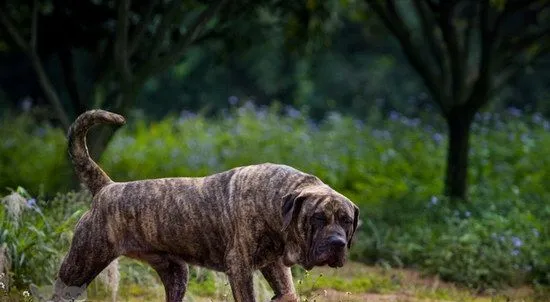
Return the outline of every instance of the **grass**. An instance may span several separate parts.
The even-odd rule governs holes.
[[[293,269],[295,288],[303,302],[317,301],[321,302],[344,301],[350,302],[359,301],[447,301],[481,302],[532,301],[548,301],[548,292],[530,287],[512,288],[504,289],[499,292],[489,292],[481,293],[449,283],[441,281],[438,277],[433,277],[424,276],[418,271],[368,266],[357,262],[350,262],[342,268],[336,269],[321,267],[306,272],[301,269]],[[139,301],[164,301],[164,290],[158,278],[151,270],[132,260],[122,259],[121,268],[124,277],[122,281],[118,301],[134,302]],[[191,302],[213,301],[211,302],[232,301],[231,290],[224,275],[201,269],[193,268],[185,300]],[[258,301],[268,301],[272,296],[272,292],[263,278],[258,273],[255,277],[255,290]],[[88,291],[89,301],[110,301],[110,294],[96,280]],[[142,280],[137,282],[128,277],[132,270],[140,271]]]

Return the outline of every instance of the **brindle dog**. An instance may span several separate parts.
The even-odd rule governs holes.
[[[255,301],[253,286],[253,271],[259,269],[274,291],[274,301],[299,301],[293,286],[290,265],[299,264],[308,270],[315,266],[342,267],[345,261],[346,245],[349,249],[358,221],[359,210],[350,200],[329,187],[316,177],[287,166],[269,163],[235,168],[228,171],[201,178],[167,178],[114,183],[90,157],[86,145],[86,134],[89,128],[98,123],[122,125],[126,122],[122,116],[102,110],[91,110],[79,116],[69,130],[69,152],[79,178],[89,189],[93,195],[91,207],[78,222],[70,249],[61,266],[53,300],[60,300],[65,288],[84,288],[112,261],[122,255],[139,259],[148,263],[155,269],[164,285],[167,302],[181,301],[185,294],[188,276],[188,263],[227,273],[235,301]]]

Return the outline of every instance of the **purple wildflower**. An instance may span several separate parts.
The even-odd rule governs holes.
[[[535,124],[539,125],[543,123],[544,119],[541,113],[536,113],[532,116],[532,120]]]
[[[388,140],[391,139],[391,134],[388,130],[384,130],[374,129],[372,131],[372,135],[377,138],[382,139]]]
[[[180,114],[180,121],[181,121],[194,118],[198,115],[197,114],[187,110],[182,110]]]
[[[285,109],[287,116],[289,116],[291,118],[297,118],[301,117],[301,112],[293,107],[291,106],[286,106]]]
[[[26,112],[28,112],[31,108],[33,104],[33,99],[29,96],[27,96],[22,100],[21,105],[21,109]]]
[[[239,99],[238,97],[234,96],[230,96],[228,99],[228,103],[232,106],[236,105],[238,103]]]
[[[32,198],[30,199],[28,199],[26,204],[28,208],[33,208],[37,207],[36,199]]]
[[[436,133],[432,135],[433,140],[438,144],[440,144],[443,140],[443,135],[439,133]]]
[[[362,130],[364,127],[364,122],[359,119],[354,119],[354,124],[357,130]]]
[[[391,111],[389,115],[390,120],[395,121],[399,119],[400,115],[399,113],[395,111]]]
[[[521,247],[523,244],[522,240],[519,237],[513,236],[511,239],[513,246],[517,248]]]
[[[518,117],[522,115],[522,111],[519,109],[515,107],[510,107],[509,109],[508,107],[508,112],[513,116]]]

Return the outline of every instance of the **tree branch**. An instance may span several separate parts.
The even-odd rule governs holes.
[[[518,52],[522,51],[529,47],[544,37],[550,35],[550,24],[540,30],[528,33],[524,33],[521,37],[517,39],[513,39],[503,42],[500,46],[500,50],[504,53],[510,53],[514,55]]]
[[[157,1],[151,0],[145,13],[143,19],[138,24],[136,28],[132,37],[131,42],[129,42],[129,46],[128,55],[130,57],[134,54],[141,42],[147,31],[147,27],[151,24],[152,18],[154,16],[153,11],[154,13],[154,7]]]
[[[474,31],[475,19],[476,14],[477,16],[478,6],[479,8],[478,3],[475,3],[475,12],[470,15],[467,20],[467,26],[464,32],[464,43],[462,47],[462,51],[461,56],[465,58],[465,65],[467,71],[469,63],[468,65],[471,44],[472,44],[471,38]]]
[[[37,54],[33,52],[30,55],[32,64],[36,72],[38,77],[38,81],[42,88],[46,97],[52,104],[55,110],[63,128],[67,131],[70,125],[70,122],[66,112],[63,107],[55,89],[44,69]]]
[[[8,32],[11,37],[15,42],[24,52],[28,53],[32,50],[31,49],[29,45],[25,40],[6,14],[3,8],[0,11],[0,21]]]
[[[78,89],[78,85],[77,78],[75,72],[73,56],[71,50],[66,48],[62,48],[58,53],[58,57],[61,63],[62,70],[63,74],[64,82],[70,97],[71,101],[75,110],[77,114],[83,113],[87,109],[85,104],[82,100],[79,94]]]
[[[222,31],[216,30],[212,30],[205,34],[201,35],[194,40],[193,42],[198,45],[206,42],[209,41],[222,38],[225,36]]]
[[[128,28],[129,20],[130,0],[120,0],[118,10],[115,44],[114,49],[114,60],[118,70],[121,74],[121,78],[123,86],[129,85],[132,76],[129,64],[128,49]]]
[[[515,66],[515,68],[510,68],[501,72],[500,71],[500,76],[496,79],[494,84],[490,92],[489,91],[489,95],[493,95],[497,92],[504,88],[504,86],[510,82],[510,80],[514,78],[523,68],[518,67],[520,66]]]
[[[431,53],[434,57],[435,62],[439,67],[439,76],[445,78],[447,73],[446,70],[446,59],[442,49],[437,40],[437,38],[434,32],[436,29],[436,25],[433,19],[434,17],[434,11],[429,11],[424,5],[424,0],[414,0],[413,3],[420,20],[422,29],[424,36],[424,41],[429,45]],[[442,82],[446,82],[444,79]]]
[[[427,0],[427,3],[432,11],[438,11],[440,6],[436,1],[432,0]]]
[[[500,39],[502,35],[503,25],[507,18],[517,13],[522,13],[526,10],[534,9],[539,11],[550,4],[550,3],[544,1],[530,0],[522,0],[514,1],[508,0],[502,13],[498,14],[495,21],[494,26],[491,31],[496,40]],[[541,4],[541,7],[532,8],[531,6],[535,4]]]
[[[480,24],[481,30],[480,37],[481,53],[479,65],[479,70],[477,79],[465,105],[472,113],[477,112],[480,108],[486,104],[489,98],[489,91],[491,90],[492,58],[494,48],[492,32],[489,22],[489,1],[482,1],[480,16]]]
[[[225,4],[226,0],[221,0],[211,5],[200,14],[192,25],[188,29],[185,34],[177,44],[173,47],[172,51],[159,58],[156,60],[152,60],[141,68],[137,74],[140,80],[144,80],[150,76],[164,70],[181,59],[188,47],[200,33],[206,25],[208,21],[212,19],[216,12]]]
[[[70,125],[69,119],[65,110],[64,110],[60,100],[55,90],[53,85],[49,79],[36,52],[24,39],[16,27],[10,20],[3,8],[0,11],[0,21],[18,46],[27,54],[36,73],[38,78],[38,81],[47,99],[52,105],[63,128],[67,130]]]
[[[32,17],[31,32],[30,47],[31,49],[36,52],[37,42],[37,30],[38,8],[38,4],[37,0],[33,0]]]
[[[504,20],[505,19],[511,15],[522,10],[529,8],[532,4],[535,4],[539,1],[535,0],[525,0],[513,1],[509,0],[507,1],[506,1],[504,9],[502,13],[497,16],[493,30],[493,31],[498,30]]]
[[[106,78],[108,74],[112,72],[113,68],[113,59],[110,54],[114,54],[114,43],[113,39],[107,39],[106,44],[104,45],[99,44],[96,52],[97,60],[97,64],[96,62],[97,67],[96,69],[98,72],[95,79],[97,81],[101,81],[101,79]]]
[[[463,56],[461,56],[461,50],[457,39],[458,35],[457,31],[453,23],[453,16],[454,4],[450,2],[443,2],[445,3],[440,5],[441,8],[438,20],[439,25],[442,31],[443,38],[447,49],[451,67],[451,93],[455,103],[457,105],[463,102],[462,98],[464,82],[464,68],[465,62]]]
[[[406,26],[397,14],[393,0],[389,0],[385,3],[389,6],[387,11],[377,0],[364,0],[381,20],[388,29],[396,37],[400,44],[402,49],[407,57],[410,63],[416,70],[422,78],[424,83],[430,92],[434,100],[445,115],[448,109],[445,105],[440,89],[441,83],[430,69],[429,65],[424,62],[422,58],[419,50],[412,42]]]
[[[499,91],[506,85],[514,78],[519,74],[519,72],[525,69],[525,67],[532,64],[544,54],[550,53],[550,40],[548,40],[547,43],[542,44],[540,49],[534,55],[530,57],[526,60],[522,62],[516,62],[509,64],[507,70],[501,73],[501,76],[497,80],[494,85],[490,93],[493,94],[498,91]]]
[[[164,40],[169,32],[171,27],[175,22],[178,15],[181,11],[181,2],[177,0],[173,0],[171,4],[168,8],[163,11],[164,15],[162,19],[161,23],[156,30],[154,38],[152,42],[152,48],[150,52],[152,59],[156,59],[161,51],[164,45]]]

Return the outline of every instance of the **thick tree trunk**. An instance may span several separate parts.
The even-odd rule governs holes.
[[[446,173],[445,186],[445,195],[454,200],[467,201],[467,185],[469,142],[471,124],[474,116],[465,110],[454,110],[446,117],[448,126],[449,136]]]

